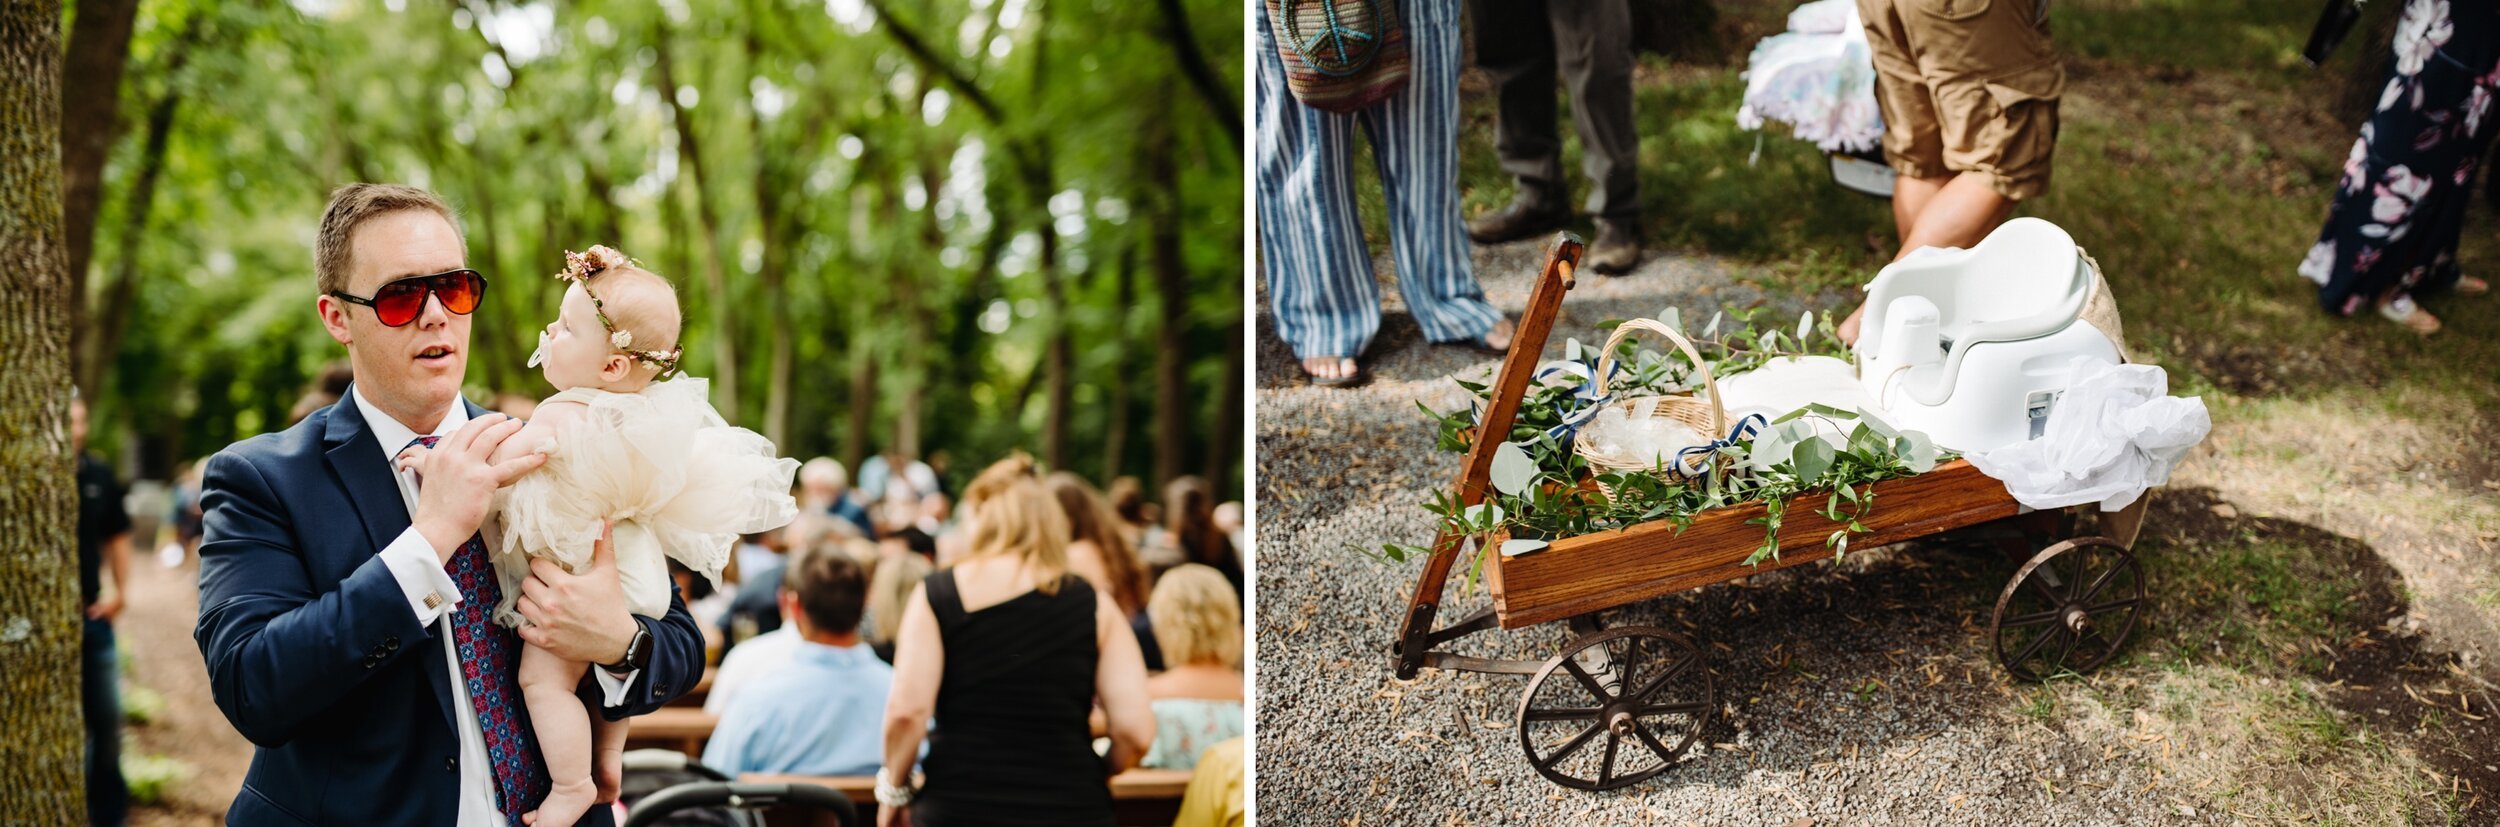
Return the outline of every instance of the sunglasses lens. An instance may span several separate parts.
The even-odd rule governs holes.
[[[434,282],[435,295],[443,302],[445,309],[456,314],[468,314],[474,310],[482,296],[484,286],[482,277],[472,271],[462,271],[435,277]]]
[[[403,326],[414,320],[420,314],[426,299],[427,291],[425,281],[418,278],[391,283],[377,290],[373,300],[373,308],[379,321],[390,327]]]

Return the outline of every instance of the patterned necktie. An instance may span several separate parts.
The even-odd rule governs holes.
[[[516,681],[522,645],[516,634],[492,623],[489,616],[502,599],[501,587],[480,535],[474,534],[453,554],[449,572],[462,596],[451,617],[453,637],[470,703],[481,729],[498,796],[499,808],[513,827],[520,827],[522,814],[535,809],[549,791],[550,782]],[[441,437],[421,435],[410,444],[432,448]]]

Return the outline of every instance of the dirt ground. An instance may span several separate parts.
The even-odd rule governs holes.
[[[140,687],[162,699],[162,707],[147,724],[129,728],[125,755],[159,755],[178,761],[185,774],[166,786],[165,799],[153,805],[134,807],[131,823],[137,827],[160,827],[222,824],[226,808],[238,791],[252,755],[252,746],[229,724],[212,700],[204,664],[191,634],[197,616],[196,561],[171,570],[158,564],[151,553],[140,553],[134,561],[134,588],[115,629],[128,668],[124,685]]]

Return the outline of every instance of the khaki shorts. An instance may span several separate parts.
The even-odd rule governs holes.
[[[1857,0],[1877,71],[1876,94],[1886,127],[1883,143],[1889,163],[1903,176],[1928,179],[1975,171],[1990,175],[1993,190],[2018,201],[2042,193],[2047,187],[2058,124],[2057,111],[2065,77],[2044,22],[2045,0]]]

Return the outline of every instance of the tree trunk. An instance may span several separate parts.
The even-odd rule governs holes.
[[[1191,27],[1188,15],[1179,0],[1159,0],[1158,7],[1165,26],[1161,38],[1173,49],[1183,75],[1190,83],[1193,90],[1223,128],[1232,148],[1238,151],[1242,141],[1242,125],[1239,106],[1227,90],[1233,86],[1220,78],[1200,48]]]
[[[100,301],[92,334],[77,344],[85,349],[76,367],[78,386],[96,394],[100,390],[103,374],[115,358],[125,332],[138,281],[140,240],[145,238],[156,186],[163,169],[165,156],[181,98],[179,78],[200,23],[195,22],[180,39],[165,65],[167,91],[150,108],[140,167],[129,197],[121,238],[123,248],[118,257],[113,278]]]
[[[757,213],[757,234],[762,253],[759,273],[768,316],[768,370],[762,433],[776,446],[788,445],[787,424],[790,404],[793,345],[789,302],[785,294],[787,255],[781,233],[784,212],[777,181],[794,180],[794,176],[776,174],[776,154],[765,138],[766,125],[761,115],[749,106],[750,130],[756,142],[753,190]],[[761,48],[751,27],[746,40],[751,63]],[[725,337],[731,332],[724,328],[713,331],[716,339]],[[725,308],[728,302],[722,300],[714,306]]]
[[[138,0],[83,0],[78,6],[66,54],[58,64],[64,75],[57,90],[61,94],[57,125],[61,207],[66,241],[68,294],[73,300],[69,319],[74,338],[84,338],[83,309],[87,273],[102,200],[102,175],[118,130],[119,91],[126,66]],[[51,22],[56,34],[60,23],[57,14]],[[80,370],[80,377],[90,377],[90,371]]]
[[[66,396],[71,382],[70,310],[76,303],[66,268],[62,220],[63,175],[61,11],[53,1],[0,4],[0,259],[14,263],[0,270],[0,593],[0,718],[11,730],[0,742],[0,767],[8,767],[10,782],[0,785],[0,824],[71,824],[84,820],[84,742],[78,687],[83,636],[76,583],[74,467],[67,438]]]
[[[1225,492],[1229,491],[1243,432],[1243,413],[1244,347],[1240,344],[1244,333],[1243,322],[1238,318],[1228,329],[1224,340],[1225,362],[1219,403],[1214,413],[1206,463],[1203,474],[1208,483],[1217,490],[1219,499],[1227,499]]]
[[[1135,302],[1135,248],[1123,248],[1116,275],[1116,295],[1113,336],[1119,345],[1107,390],[1109,418],[1105,432],[1103,469],[1098,479],[1104,485],[1121,475],[1130,417],[1130,348],[1127,341],[1130,315]]]
[[[715,406],[731,424],[739,424],[739,372],[730,310],[732,303],[721,261],[720,219],[711,201],[702,166],[702,155],[690,113],[678,100],[679,85],[674,66],[671,30],[664,24],[658,27],[655,43],[661,98],[667,103],[678,138],[680,164],[688,170],[701,229],[702,263],[712,328],[708,347],[715,356],[713,382]]]
[[[1041,267],[1048,304],[1050,336],[1045,356],[1045,370],[1047,386],[1045,421],[1042,445],[1045,464],[1053,470],[1066,468],[1065,446],[1072,395],[1073,347],[1070,320],[1071,313],[1066,295],[1065,276],[1060,272],[1059,251],[1060,241],[1054,223],[1046,212],[1041,217]]]
[[[1182,248],[1178,174],[1167,117],[1150,117],[1145,163],[1150,194],[1144,200],[1150,207],[1150,265],[1157,285],[1160,320],[1156,373],[1156,428],[1155,485],[1160,486],[1183,474],[1190,418],[1187,412],[1187,344],[1189,291]]]

